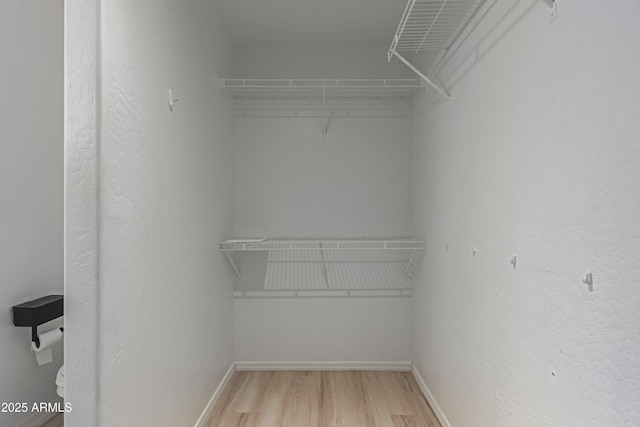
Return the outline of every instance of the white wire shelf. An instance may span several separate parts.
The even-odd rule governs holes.
[[[421,87],[420,79],[220,79],[220,87],[230,90],[235,101],[252,100],[302,100],[322,102],[347,100],[352,101],[358,101],[411,100],[415,92]]]
[[[322,133],[327,133],[331,118],[342,117],[359,117],[376,116],[370,106],[383,106],[399,112],[385,115],[394,117],[404,116],[403,108],[410,107],[414,95],[422,86],[420,79],[231,79],[221,78],[218,83],[219,87],[231,92],[234,102],[234,115],[241,117],[261,116],[309,118],[315,116],[322,119]],[[367,111],[365,115],[354,113],[358,111]],[[267,115],[265,111],[274,111]]]
[[[418,52],[424,50],[438,50],[446,48],[460,32],[484,0],[409,0],[407,4],[389,50],[389,59],[394,51],[409,51]]]
[[[412,291],[425,249],[425,242],[408,238],[393,238],[389,239],[371,238],[348,239],[330,238],[317,239],[301,238],[268,238],[264,239],[240,239],[221,242],[220,249],[227,257],[236,273],[236,297],[289,297],[410,296]]]
[[[389,61],[395,56],[415,72],[427,83],[447,99],[451,98],[446,89],[435,83],[408,60],[400,52],[442,51],[450,46],[456,39],[485,0],[409,0],[405,8],[388,52]]]

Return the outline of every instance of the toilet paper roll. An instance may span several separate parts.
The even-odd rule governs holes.
[[[62,339],[63,333],[59,328],[55,328],[38,335],[40,344],[38,348],[35,342],[31,342],[31,347],[35,354],[37,362],[39,366],[52,362],[52,352],[51,347]]]

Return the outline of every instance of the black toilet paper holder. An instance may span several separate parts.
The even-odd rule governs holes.
[[[32,333],[32,340],[38,349],[40,345],[37,328],[40,325],[60,317],[64,315],[63,306],[63,295],[49,295],[44,297],[33,300],[12,307],[13,315],[13,324],[17,327],[31,327]],[[60,328],[61,332],[65,329]]]

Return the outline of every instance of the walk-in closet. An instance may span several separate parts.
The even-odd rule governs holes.
[[[131,427],[145,426],[246,427],[628,427],[640,425],[640,215],[640,2],[579,0],[55,0],[44,7],[35,0],[10,0],[0,10],[5,97],[0,116],[3,132],[3,199],[8,201],[2,221],[6,310],[13,312],[0,332],[7,345],[0,349],[2,402],[48,402],[60,411],[0,413],[0,426]],[[46,363],[40,344],[54,348]]]

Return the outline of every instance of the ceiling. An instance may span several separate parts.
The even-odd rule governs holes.
[[[214,0],[218,12],[229,30],[234,41],[240,43],[336,43],[391,42],[406,4],[406,0]]]

